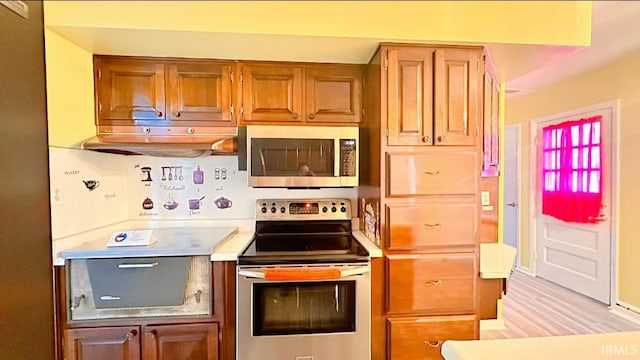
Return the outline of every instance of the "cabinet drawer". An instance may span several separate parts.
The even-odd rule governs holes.
[[[426,195],[439,194],[475,194],[479,186],[479,175],[477,155],[474,151],[445,151],[414,154],[387,154],[388,196],[397,196]]]
[[[469,340],[478,339],[478,322],[472,314],[467,316],[426,317],[420,318],[391,318],[387,319],[387,330],[389,342],[389,358],[395,360],[434,359],[442,359],[440,354],[442,343],[447,340]]]
[[[473,245],[477,244],[478,218],[478,209],[475,200],[451,202],[437,201],[415,204],[391,204],[387,205],[388,248],[392,250],[418,248],[432,246],[458,246]]]
[[[423,311],[438,313],[474,311],[476,268],[476,258],[475,253],[459,254],[407,255],[388,256],[388,275],[389,279],[388,300],[388,310],[392,313]]]

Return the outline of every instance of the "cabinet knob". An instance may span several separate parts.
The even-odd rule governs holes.
[[[299,116],[298,113],[293,113],[292,116],[293,119],[298,119]]]
[[[310,113],[308,116],[309,119],[313,120],[315,118],[315,114],[314,113]]]
[[[431,142],[431,140],[430,136],[423,136],[421,139],[422,142],[425,143]]]
[[[137,334],[137,330],[133,329],[126,335],[126,341],[131,341]]]
[[[157,117],[161,117],[163,116],[163,112],[159,111],[155,111],[157,112],[155,113]]]
[[[195,130],[192,128],[187,128],[186,130],[187,134],[193,134]]]
[[[148,336],[153,338],[157,336],[157,331],[154,329],[150,330],[147,334],[147,336]]]
[[[442,343],[442,340],[439,340],[435,342],[431,342],[430,340],[425,340],[423,343],[428,346],[435,348],[439,347]]]
[[[446,136],[444,135],[440,135],[442,136],[438,136],[438,138],[437,138],[439,142],[445,142],[446,140]]]
[[[181,112],[180,111],[176,111],[175,113],[175,117],[180,117],[181,116]]]
[[[147,134],[151,132],[151,131],[150,127],[143,127],[142,130],[143,133]]]

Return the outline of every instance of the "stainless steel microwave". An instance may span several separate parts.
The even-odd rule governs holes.
[[[246,156],[246,165],[250,187],[285,187],[289,188],[304,187],[353,187],[358,186],[359,148],[359,127],[293,126],[246,126],[246,153],[239,156]]]

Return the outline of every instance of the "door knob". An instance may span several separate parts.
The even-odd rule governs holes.
[[[511,207],[516,207],[516,203],[514,202],[510,202],[512,203],[507,203],[504,205]]]

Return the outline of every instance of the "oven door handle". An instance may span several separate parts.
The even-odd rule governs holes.
[[[347,269],[340,269],[340,275],[337,279],[341,279],[365,274],[370,272],[370,266],[362,266],[360,267],[351,267]],[[239,270],[238,274],[247,278],[265,279],[265,270],[261,269],[257,269],[255,270]],[[298,280],[304,280],[303,278]],[[317,280],[316,278],[312,280]],[[281,281],[280,279],[276,281]]]

